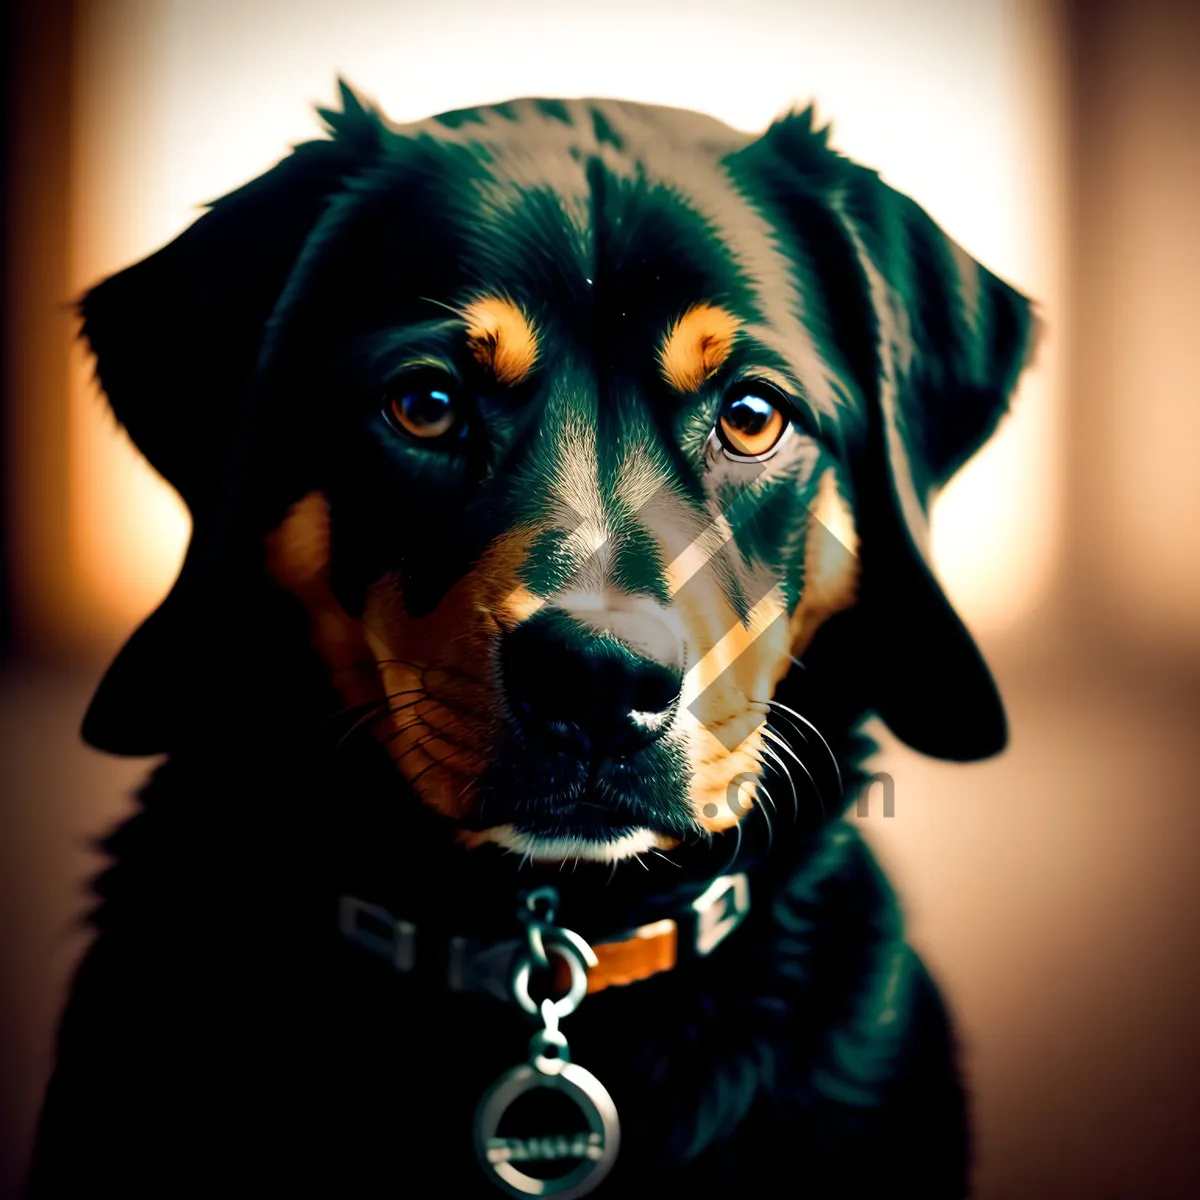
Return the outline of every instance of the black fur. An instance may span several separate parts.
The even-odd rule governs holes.
[[[756,141],[689,114],[592,104],[586,126],[595,145],[646,157],[682,146],[727,161],[811,293],[815,333],[846,404],[821,418],[853,478],[865,576],[862,603],[831,620],[776,695],[829,738],[838,767],[796,725],[789,740],[814,777],[798,778],[794,821],[784,791],[770,834],[759,809],[733,834],[687,845],[669,862],[542,872],[497,853],[451,851],[443,821],[416,801],[376,742],[343,713],[299,611],[262,573],[260,536],[319,476],[315,447],[270,405],[286,389],[297,413],[310,413],[305,349],[332,318],[317,301],[345,298],[357,244],[381,259],[403,250],[418,282],[444,271],[453,235],[431,225],[404,245],[396,227],[414,219],[396,183],[479,168],[437,130],[467,134],[484,119],[475,110],[395,131],[344,88],[344,111],[324,114],[334,138],[304,146],[264,177],[222,201],[170,247],[91,292],[82,311],[104,389],[138,446],[189,502],[196,531],[180,583],[106,676],[84,726],[89,742],[120,753],[169,754],[141,792],[139,812],[105,843],[115,864],[97,881],[96,940],[80,970],[65,1014],[31,1175],[28,1197],[322,1194],[492,1196],[469,1143],[473,1108],[486,1085],[524,1058],[532,1024],[491,997],[463,998],[397,975],[336,936],[336,900],[346,890],[379,898],[423,928],[440,921],[450,933],[510,935],[519,891],[546,880],[562,892],[561,920],[592,937],[655,914],[655,897],[713,877],[732,861],[752,869],[753,912],[707,963],[592,996],[564,1024],[575,1060],[595,1072],[613,1094],[623,1123],[620,1160],[597,1195],[754,1195],[963,1197],[969,1188],[969,1119],[952,1036],[938,989],[905,941],[897,903],[846,814],[864,783],[861,722],[874,711],[916,748],[949,758],[981,758],[1003,747],[1004,713],[979,653],[936,583],[923,544],[931,496],[996,427],[1025,356],[1032,322],[1026,301],[980,267],[971,304],[949,242],[918,208],[830,150],[806,113],[785,119]],[[539,136],[517,102],[488,110],[517,150]],[[432,601],[456,568],[431,542],[396,551],[430,566]],[[540,120],[570,127],[572,107],[539,101]],[[478,538],[505,514],[487,509],[472,526]],[[650,148],[628,146],[642,112]]]

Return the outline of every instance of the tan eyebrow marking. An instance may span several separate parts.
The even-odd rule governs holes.
[[[466,322],[468,343],[473,356],[493,373],[498,382],[511,386],[524,382],[535,364],[538,352],[538,335],[531,322],[516,303],[505,297],[489,296],[476,300],[464,308],[462,314]]]
[[[660,369],[666,381],[678,392],[694,392],[726,361],[732,349],[735,336],[742,322],[723,308],[701,302],[693,306],[677,320],[665,338],[658,355]]]

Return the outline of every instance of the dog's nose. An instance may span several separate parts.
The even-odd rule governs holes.
[[[610,613],[592,626],[551,607],[533,615],[504,636],[501,652],[503,683],[512,710],[525,732],[555,747],[590,759],[626,757],[647,745],[664,733],[671,721],[682,684],[683,652],[681,641],[665,624],[645,613]]]

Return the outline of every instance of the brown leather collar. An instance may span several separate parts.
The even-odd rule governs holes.
[[[748,874],[718,876],[698,897],[671,914],[591,943],[590,949],[595,961],[587,965],[587,994],[648,979],[690,960],[706,957],[741,923],[750,905]],[[460,992],[487,992],[509,1002],[514,999],[511,981],[525,942],[519,938],[490,944],[456,936],[426,944],[413,923],[397,918],[385,909],[352,896],[341,897],[338,928],[345,938],[388,962],[394,970],[404,974],[442,975],[449,990]],[[571,963],[561,953],[550,958],[555,971],[554,986],[564,989],[569,985]]]

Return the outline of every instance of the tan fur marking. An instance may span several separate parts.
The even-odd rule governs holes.
[[[473,784],[484,766],[495,737],[502,691],[495,673],[495,648],[502,629],[509,629],[539,603],[520,583],[519,574],[533,534],[519,529],[494,541],[473,569],[459,578],[429,615],[412,616],[402,603],[403,579],[387,576],[368,588],[364,623],[385,693],[392,701],[391,719],[379,729],[386,736],[388,752],[426,804],[451,819],[461,819],[477,802]]]
[[[789,661],[786,622],[777,620],[785,610],[781,594],[776,587],[755,606],[746,625],[734,621],[726,634],[713,641],[712,612],[685,614],[685,620],[709,647],[685,678],[684,693],[689,729],[689,758],[693,768],[692,812],[700,824],[714,833],[733,826],[741,816],[730,804],[739,805],[742,812],[757,800],[757,781],[743,780],[730,798],[731,784],[742,776],[757,776],[763,759],[761,726],[766,716],[765,699],[771,696]],[[710,816],[704,808],[715,805],[716,813]],[[729,675],[720,679],[732,665]]]
[[[814,519],[808,533],[803,594],[790,622],[793,642],[792,654],[799,657],[808,646],[820,625],[833,614],[849,607],[856,601],[860,574],[857,530],[849,508],[838,492],[835,471],[830,467],[822,476],[811,512]]]
[[[308,614],[314,645],[330,668],[333,680],[349,706],[379,702],[383,693],[361,626],[344,612],[329,589],[330,529],[328,501],[321,492],[312,492],[293,505],[284,521],[265,538],[265,566],[274,579],[301,602]]]
[[[473,357],[489,369],[500,384],[513,386],[524,381],[535,365],[538,352],[538,337],[533,325],[516,303],[504,297],[495,296],[478,299],[462,310],[467,326],[468,343]]]
[[[476,579],[478,616],[497,633],[501,630],[508,632],[540,610],[547,603],[544,598],[533,593],[519,580],[520,572],[536,536],[533,529],[518,528],[507,533],[495,542],[484,558],[467,577]]]
[[[647,523],[665,561],[674,599],[672,610],[685,630],[689,663],[678,719],[666,736],[682,748],[689,763],[691,813],[700,826],[715,834],[733,827],[750,808],[765,799],[758,776],[770,756],[771,742],[764,729],[770,699],[792,663],[793,641],[802,645],[825,617],[854,601],[857,573],[857,539],[850,511],[837,492],[835,473],[831,470],[820,479],[812,511],[819,524],[810,529],[806,550],[807,581],[795,619],[788,621],[783,593],[770,577],[744,580],[748,591],[762,595],[745,626],[737,618],[715,576],[700,587],[699,569],[730,535],[719,515],[701,532],[665,504],[657,506]]]
[[[329,588],[330,528],[328,501],[315,491],[293,506],[284,521],[265,538],[265,565],[273,578],[300,601],[308,614],[313,643],[330,668],[331,678],[349,705],[379,706],[371,728],[426,803],[454,819],[463,816],[473,804],[472,783],[481,771],[491,741],[496,687],[492,675],[492,650],[500,630],[522,618],[538,601],[519,585],[518,573],[532,535],[518,532],[496,541],[473,571],[464,576],[429,617],[411,617],[401,601],[402,579],[387,576],[369,587],[363,619],[352,619],[341,607]]]
[[[694,392],[723,365],[731,352],[736,334],[741,324],[740,320],[722,308],[707,304],[696,304],[676,321],[664,340],[658,356],[661,373],[667,382],[678,392]]]

